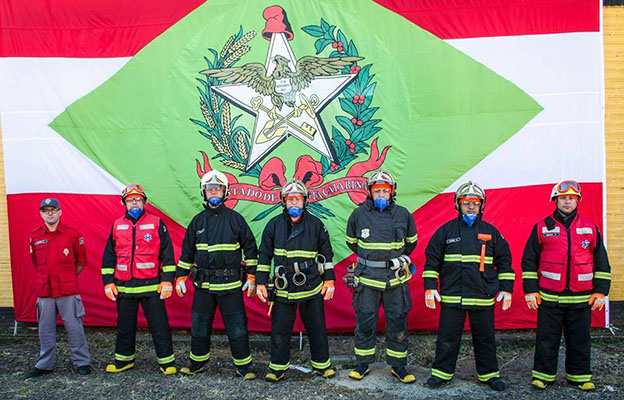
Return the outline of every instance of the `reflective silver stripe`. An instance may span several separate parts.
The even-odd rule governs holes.
[[[593,273],[588,273],[586,274],[579,274],[578,276],[578,280],[579,282],[584,281],[591,281],[593,278]]]
[[[155,267],[155,263],[136,263],[136,267],[139,269],[146,269],[153,268]]]
[[[561,278],[561,274],[554,273],[545,271],[540,271],[541,274],[546,278],[554,280],[560,280]]]
[[[154,224],[142,224],[144,225],[140,225],[139,228],[140,230],[153,229],[154,229]]]
[[[117,226],[117,230],[125,230],[129,229],[129,225],[125,224],[121,224]]]
[[[377,268],[386,268],[388,264],[387,263],[386,261],[374,261],[366,260],[362,258],[358,257],[357,260],[358,263],[364,265],[368,267]]]
[[[560,233],[560,229],[559,227],[555,227],[551,230],[550,230],[546,227],[542,227],[542,234],[552,233],[556,233],[558,234]]]
[[[332,262],[328,262],[326,263],[325,263],[323,267],[324,267],[324,270],[327,270],[334,269],[334,264]]]
[[[122,271],[126,271],[128,270],[128,266],[126,265],[117,265],[117,270]]]

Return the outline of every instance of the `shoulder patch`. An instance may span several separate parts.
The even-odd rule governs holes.
[[[361,234],[360,236],[364,239],[368,238],[370,235],[370,229],[366,228],[365,228],[361,230]]]

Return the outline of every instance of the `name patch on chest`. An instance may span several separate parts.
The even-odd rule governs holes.
[[[40,245],[43,244],[48,243],[48,240],[46,239],[42,239],[44,240],[41,240],[34,242],[34,246]]]
[[[583,227],[581,228],[576,228],[576,233],[579,235],[590,234],[590,236],[593,232],[592,228],[590,227]]]
[[[450,244],[459,242],[461,241],[461,237],[455,237],[457,238],[452,238],[446,239],[446,244]]]
[[[552,230],[550,230],[546,227],[543,227],[542,230],[542,235],[545,237],[556,237],[560,236],[560,227],[555,226]]]
[[[129,225],[125,224],[121,224],[117,226],[117,230],[127,230],[129,229]]]
[[[154,229],[154,224],[143,224],[139,226],[140,231],[141,230]]]

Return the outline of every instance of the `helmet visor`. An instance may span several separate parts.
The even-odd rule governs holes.
[[[210,190],[211,189],[218,189],[222,187],[223,187],[223,185],[219,183],[208,183],[204,184],[204,189]]]

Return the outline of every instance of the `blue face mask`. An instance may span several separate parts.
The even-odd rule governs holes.
[[[298,207],[289,207],[287,211],[291,217],[296,218],[300,216],[302,214],[303,210],[302,208]]]
[[[222,202],[222,198],[217,197],[213,197],[213,198],[208,199],[208,203],[212,206],[214,207],[219,206]]]
[[[130,217],[131,217],[136,220],[139,218],[143,210],[139,208],[133,208],[127,211]]]
[[[380,197],[374,200],[374,202],[375,206],[381,211],[382,211],[389,205],[389,201],[386,199],[382,197]]]
[[[477,215],[475,214],[463,214],[462,217],[463,221],[471,227],[475,221],[477,217]]]

